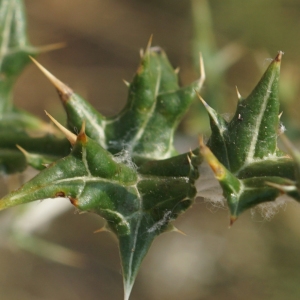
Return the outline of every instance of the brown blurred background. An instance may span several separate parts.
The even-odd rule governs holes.
[[[228,0],[214,0],[207,3],[202,0],[124,0],[81,0],[48,1],[26,0],[30,40],[35,45],[43,45],[57,42],[67,42],[67,48],[41,55],[38,60],[55,75],[91,102],[98,110],[107,115],[115,114],[125,103],[127,90],[121,79],[131,80],[139,61],[139,49],[145,47],[150,36],[154,35],[153,45],[159,45],[165,49],[174,67],[180,66],[181,83],[187,84],[198,77],[196,53],[202,50],[207,71],[207,80],[203,89],[203,97],[223,113],[233,113],[236,99],[234,86],[238,86],[242,95],[246,96],[255,85],[269,61],[280,50],[285,52],[282,68],[281,93],[283,116],[289,135],[296,139],[299,128],[299,103],[300,61],[299,56],[300,2],[296,0],[252,0],[248,1]],[[142,266],[130,299],[160,300],[267,299],[300,299],[300,207],[295,201],[285,205],[269,222],[257,212],[244,213],[232,228],[228,230],[228,211],[224,208],[217,208],[198,198],[193,207],[175,223],[187,236],[171,233],[160,236],[154,243]],[[26,246],[28,239],[22,241],[7,230],[20,212],[20,208],[2,213],[2,227],[6,228],[1,239],[0,258],[0,300],[27,300],[102,299],[109,300],[122,299],[122,280],[116,240],[107,233],[93,234],[103,223],[99,217],[87,214],[82,215],[74,214],[72,208],[51,222],[50,227],[35,231],[35,235],[46,241],[65,247],[61,253],[65,253],[65,264],[60,264],[33,254],[34,247]],[[64,113],[54,89],[34,66],[29,66],[18,82],[15,93],[15,102],[21,107],[46,119],[44,109],[64,121]],[[200,105],[196,103],[189,119],[179,127],[192,140],[183,146],[179,137],[177,143],[184,150],[196,142],[196,133],[207,131],[207,119]],[[20,248],[31,248],[31,252],[25,251]],[[64,252],[67,248],[77,253]]]

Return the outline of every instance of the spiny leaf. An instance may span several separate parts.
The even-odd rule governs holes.
[[[5,116],[5,113],[13,110],[12,96],[11,92],[14,84],[17,78],[24,69],[26,65],[30,62],[29,55],[34,56],[41,52],[49,51],[55,49],[61,48],[63,45],[62,43],[41,47],[35,47],[30,44],[27,37],[27,28],[24,5],[22,0],[1,0],[0,5],[0,83],[0,117]],[[19,110],[14,112],[23,115]]]
[[[59,157],[57,156],[51,155],[53,156],[47,155],[35,154],[27,152],[25,149],[18,145],[17,144],[17,148],[24,154],[26,161],[26,163],[30,166],[31,166],[37,170],[42,170],[48,166],[50,164],[59,159]]]
[[[284,182],[288,179],[293,179],[293,163],[291,159],[277,148],[277,140],[279,121],[278,115],[279,113],[278,84],[281,58],[283,52],[279,52],[266,71],[260,81],[250,95],[246,98],[239,97],[236,113],[230,122],[226,122],[221,116],[206,103],[202,100],[209,114],[212,132],[211,136],[208,142],[208,146],[210,150],[203,144],[201,146],[201,152],[211,166],[223,189],[223,193],[228,202],[232,220],[236,219],[245,209],[252,207],[262,202],[275,200],[279,193],[278,189],[265,182],[272,182],[276,184]],[[222,170],[222,176],[219,175],[220,170]]]
[[[248,178],[242,178],[241,176],[237,176],[232,173],[222,164],[220,162],[207,146],[201,143],[200,148],[201,153],[212,169],[223,190],[223,194],[228,203],[231,215],[230,218],[230,224],[232,224],[243,211],[263,202],[275,200],[281,193],[274,185],[282,184],[288,181],[288,179],[282,178],[280,174],[277,173],[276,166],[272,166],[275,170],[274,174],[263,171],[268,169],[266,164],[261,163],[262,170],[255,174],[254,173]],[[285,177],[291,176],[289,172],[291,171],[293,167],[290,159],[283,162],[284,164]]]
[[[14,192],[3,198],[0,203],[0,209],[45,198],[64,197],[69,198],[72,204],[82,211],[94,212],[106,219],[109,228],[118,237],[124,280],[125,298],[129,295],[140,265],[150,246],[155,237],[169,228],[169,222],[175,219],[191,205],[196,194],[194,183],[198,177],[199,151],[195,151],[162,161],[150,161],[136,169],[118,161],[113,155],[104,149],[95,141],[87,137],[85,132],[81,131],[70,155],[52,164],[33,179]]]
[[[48,124],[26,112],[15,107],[12,101],[12,91],[14,83],[27,64],[30,62],[29,55],[35,55],[40,52],[56,48],[61,47],[61,44],[54,45],[38,48],[31,46],[28,40],[26,30],[26,18],[25,18],[23,1],[19,0],[2,0],[0,3],[0,172],[6,174],[23,171],[27,165],[26,159],[22,153],[16,149],[16,144],[18,144],[27,150],[41,157],[51,154],[58,158],[69,153],[69,146],[66,142],[59,139],[50,133]],[[32,136],[39,136],[37,138]]]
[[[36,62],[38,66],[54,85],[57,89],[64,105],[67,115],[69,128],[72,130],[81,126],[82,120],[86,121],[86,131],[87,135],[95,140],[104,148],[115,154],[125,149],[136,163],[140,164],[146,159],[161,159],[170,157],[176,154],[173,144],[174,132],[180,121],[192,102],[196,92],[200,90],[203,82],[202,78],[198,81],[185,88],[179,88],[176,70],[172,68],[163,50],[158,47],[147,47],[145,54],[142,55],[142,59],[132,83],[129,84],[128,100],[123,110],[115,116],[107,118],[98,113],[93,107],[50,73],[46,69]]]
[[[4,209],[16,205],[46,198],[63,197],[69,198],[72,204],[80,210],[93,212],[106,219],[108,228],[118,237],[124,280],[125,299],[128,299],[131,290],[140,265],[152,242],[156,236],[172,227],[169,223],[190,206],[196,194],[194,183],[199,176],[197,167],[201,161],[199,150],[173,157],[176,153],[173,143],[174,132],[183,115],[191,104],[196,92],[201,88],[204,78],[204,73],[200,80],[185,88],[180,88],[178,84],[177,71],[173,69],[164,52],[158,47],[151,47],[149,43],[133,80],[129,85],[128,100],[123,110],[114,117],[106,118],[96,111],[92,106],[55,77],[32,58],[37,65],[56,87],[67,113],[68,126],[71,130],[78,129],[84,122],[85,126],[75,139],[71,136],[72,151],[68,156],[70,146],[65,147],[66,139],[59,148],[60,141],[54,141],[50,148],[52,152],[35,153],[35,142],[28,146],[25,131],[20,131],[20,136],[24,141],[17,141],[29,163],[42,170],[46,161],[47,167],[38,175],[19,189],[1,200],[0,208]],[[49,157],[49,153],[60,157],[63,152],[67,156],[54,162],[55,158]],[[7,135],[5,145],[11,147]],[[48,143],[44,143],[41,148],[48,147]]]
[[[16,148],[16,144],[17,144],[33,155],[37,155],[46,159],[52,157],[57,159],[66,155],[70,152],[70,146],[67,140],[58,138],[51,134],[45,134],[41,137],[37,137],[33,138],[30,134],[22,130],[21,131],[17,128],[10,127],[10,128],[5,127],[3,128],[0,124],[0,174],[9,174],[24,171],[27,165],[27,160],[23,153]]]
[[[19,0],[2,0],[0,4],[0,72],[1,76],[0,81],[0,112],[2,117],[6,111],[11,111],[13,106],[11,96],[12,87],[18,75],[22,72],[24,68],[30,61],[28,57],[29,54],[36,54],[37,50],[28,43],[26,32],[26,22],[24,12],[23,2]]]

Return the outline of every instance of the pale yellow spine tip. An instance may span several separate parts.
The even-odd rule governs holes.
[[[207,102],[203,99],[199,93],[197,91],[197,95],[199,99],[202,103],[204,106],[208,106]]]
[[[188,235],[184,232],[180,230],[176,227],[174,225],[173,230],[173,231],[182,235],[186,236]]]
[[[38,47],[38,49],[39,53],[43,53],[52,51],[64,48],[66,47],[66,43],[65,42],[61,42],[59,43],[51,44],[43,46]]]
[[[85,120],[84,120],[81,127],[80,134],[85,134],[85,130],[86,124]]]
[[[73,94],[73,90],[70,88],[65,84],[58,79],[31,56],[29,56],[30,58],[35,64],[50,81],[55,87],[62,95],[63,96],[67,95],[69,97]]]
[[[153,38],[153,34],[151,34],[146,47],[146,51],[147,53],[150,49],[152,45]]]
[[[278,53],[274,60],[277,62],[281,62],[282,58],[282,57],[284,54],[284,52],[282,51],[278,51]]]
[[[108,227],[104,226],[103,227],[94,231],[93,233],[110,232],[107,228]]]
[[[236,89],[236,93],[239,101],[241,101],[243,99],[239,91],[237,86],[235,87]]]
[[[130,87],[130,83],[124,79],[123,80],[124,84],[128,87]]]
[[[45,112],[46,114],[51,120],[60,130],[65,136],[69,141],[73,146],[76,143],[77,137],[77,136],[62,125],[46,111]]]
[[[19,145],[16,145],[17,148],[26,156],[30,155],[29,154],[26,150]]]
[[[237,216],[232,216],[231,215],[230,220],[229,228],[231,228],[231,227],[236,220],[238,219]]]
[[[142,49],[140,49],[139,53],[141,60],[144,56],[144,50]]]
[[[190,152],[187,156],[187,159],[190,165],[191,165],[192,162],[190,156]]]
[[[82,124],[81,129],[77,137],[77,140],[80,140],[81,142],[86,143],[87,141],[87,137],[85,133],[85,128],[86,124],[85,119]]]
[[[201,135],[199,135],[198,139],[200,147],[205,147],[204,141],[203,140],[203,136]]]
[[[204,82],[206,78],[206,76],[204,64],[202,53],[200,51],[199,56],[199,62],[200,74],[199,85],[200,89],[202,87]]]

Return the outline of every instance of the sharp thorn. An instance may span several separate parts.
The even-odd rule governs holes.
[[[130,83],[124,79],[123,80],[123,81],[128,88],[130,85]]]
[[[143,58],[144,56],[144,50],[142,49],[140,49],[139,54],[140,54],[140,58]]]
[[[186,236],[188,235],[174,226],[173,229],[174,232],[181,234],[185,236]]]
[[[236,220],[237,220],[237,216],[230,216],[230,221],[229,228],[231,228],[231,227]]]
[[[281,192],[283,194],[290,192],[293,192],[298,190],[297,186],[291,183],[287,182],[287,184],[286,185],[282,184],[282,185],[271,182],[265,182],[265,184],[271,187],[275,188]]]
[[[82,126],[79,134],[85,134],[85,128],[86,124],[85,119],[82,124]]]
[[[105,225],[103,227],[94,231],[93,233],[109,232],[110,232]]]
[[[55,50],[61,49],[66,47],[66,43],[64,42],[59,42],[61,43],[57,43],[43,46],[38,47],[39,53],[43,53],[48,52]]]
[[[146,53],[149,52],[150,49],[152,45],[153,35],[154,34],[151,34],[146,47]]]
[[[190,157],[191,159],[197,156],[197,155],[194,154],[191,148],[189,151]]]
[[[180,67],[177,67],[174,71],[175,74],[177,75],[180,71]]]
[[[17,148],[26,156],[30,155],[29,154],[26,150],[19,145],[16,145]]]
[[[209,106],[205,100],[204,100],[201,96],[197,91],[197,95],[199,99],[203,104],[205,107],[209,107]]]
[[[70,88],[65,84],[59,80],[45,68],[33,58],[34,57],[29,56],[31,59],[36,65],[44,74],[50,81],[55,87],[58,91],[61,96],[62,96],[63,100],[67,100],[73,94],[73,90]]]
[[[282,58],[282,57],[284,54],[284,52],[282,51],[278,51],[278,53],[274,60],[277,62],[281,62]]]
[[[203,135],[199,135],[198,139],[200,147],[201,148],[203,148],[207,146],[204,144]]]
[[[64,134],[71,144],[72,145],[76,144],[77,136],[62,125],[46,111],[45,112],[46,114],[51,120],[61,131]]]
[[[235,88],[236,88],[236,93],[239,101],[241,101],[243,99],[240,93],[239,92],[237,85]]]
[[[190,157],[191,156],[187,155],[187,159],[189,163],[190,166],[192,166],[192,162]]]
[[[283,111],[278,115],[278,119],[280,119],[283,113]]]
[[[271,187],[273,187],[281,191],[282,192],[284,192],[283,186],[282,185],[271,182],[266,181],[265,184]]]
[[[200,74],[199,85],[201,88],[206,78],[205,69],[203,59],[202,53],[200,51],[199,56],[199,60]]]
[[[87,141],[87,137],[85,133],[85,126],[86,124],[85,119],[82,124],[81,129],[77,137],[77,139],[84,143],[88,142]]]

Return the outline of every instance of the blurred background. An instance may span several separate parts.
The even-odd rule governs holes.
[[[220,112],[230,117],[234,112],[237,99],[235,89],[237,85],[242,96],[247,96],[255,85],[270,61],[280,49],[285,52],[282,65],[280,93],[283,113],[282,119],[287,129],[287,133],[295,142],[299,137],[300,60],[299,56],[300,4],[299,0],[252,0],[248,1],[228,0],[171,0],[81,0],[47,1],[25,0],[28,18],[28,29],[31,42],[36,46],[66,41],[66,48],[41,55],[38,60],[57,77],[87,99],[106,116],[114,114],[123,107],[127,96],[127,89],[121,79],[131,80],[138,64],[140,48],[145,48],[150,35],[154,34],[153,45],[159,45],[165,49],[174,67],[180,67],[180,79],[183,86],[199,78],[199,50],[203,53],[207,77],[201,94],[208,103]],[[229,218],[226,207],[209,203],[202,199],[196,199],[194,206],[176,221],[176,225],[186,236],[174,233],[165,234],[157,238],[143,263],[130,299],[160,300],[265,299],[300,299],[300,221],[300,206],[295,202],[281,204],[281,208],[266,206],[262,209],[265,213],[264,218],[258,210],[245,212],[232,228],[228,229]],[[64,200],[64,213],[46,223],[47,216],[37,214],[40,219],[34,224],[32,215],[26,216],[26,209],[19,222],[11,224],[20,208],[1,213],[1,230],[6,230],[1,239],[0,258],[0,298],[5,300],[66,299],[103,299],[108,300],[122,299],[122,279],[116,240],[108,233],[93,234],[104,223],[98,216],[87,214],[77,214],[68,202]],[[18,81],[15,92],[15,104],[45,119],[44,108],[63,122],[64,112],[54,89],[36,67],[29,66]],[[180,126],[177,141],[178,148],[183,151],[196,144],[198,133],[209,134],[207,117],[201,105],[195,101],[194,107]],[[41,203],[34,203],[34,207],[45,205],[52,213],[53,202],[47,200]],[[18,185],[21,177],[9,178],[10,189]],[[270,221],[269,216],[277,212]],[[29,238],[34,231],[34,239]]]

